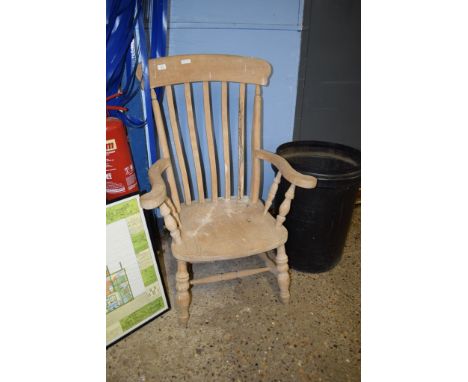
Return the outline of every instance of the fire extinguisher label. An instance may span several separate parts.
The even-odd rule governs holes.
[[[136,178],[133,166],[133,164],[131,164],[123,169],[125,173],[127,186],[129,190],[134,188],[138,185],[137,184]]]
[[[106,198],[109,200],[124,196],[130,192],[138,191],[138,184],[134,167],[132,162],[130,150],[125,132],[125,128],[122,121],[108,117],[106,120]]]
[[[117,148],[116,140],[114,139],[109,139],[111,140],[106,140],[106,152],[115,151]]]
[[[127,186],[129,190],[131,190],[137,187],[137,183],[135,174],[132,174],[132,175],[126,178]]]
[[[124,193],[126,189],[125,188],[123,185],[113,182],[108,182],[106,186],[106,193],[111,194],[119,194]]]
[[[134,169],[132,164],[129,164],[131,165],[125,167],[124,169],[126,177],[127,176],[129,176],[133,174],[134,173]]]

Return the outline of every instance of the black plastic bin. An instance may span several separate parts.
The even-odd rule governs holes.
[[[310,189],[295,188],[295,196],[289,213],[284,224],[289,234],[286,246],[290,267],[297,270],[315,273],[327,271],[333,268],[341,259],[342,253],[350,223],[357,193],[360,186],[360,151],[344,145],[318,141],[296,141],[280,145],[277,150],[277,154],[285,158],[294,169],[304,174],[315,176],[318,180],[316,188]],[[274,212],[276,214],[290,183],[282,178],[274,203]]]

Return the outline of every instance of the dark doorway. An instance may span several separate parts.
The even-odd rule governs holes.
[[[294,133],[294,140],[321,140],[344,144],[360,149],[360,126],[361,122],[360,107],[360,73],[361,69],[360,56],[360,17],[361,7],[360,0],[305,0],[304,9],[304,29],[302,33],[301,53]]]

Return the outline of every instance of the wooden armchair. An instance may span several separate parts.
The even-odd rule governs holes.
[[[180,323],[186,325],[189,317],[190,285],[194,285],[243,277],[269,271],[277,276],[282,302],[289,303],[289,285],[288,260],[285,249],[288,234],[283,224],[289,211],[296,186],[310,189],[316,186],[316,178],[300,174],[291,167],[285,159],[261,149],[262,86],[267,84],[271,71],[271,65],[263,60],[239,56],[221,55],[183,55],[149,60],[149,73],[154,115],[162,158],[148,169],[152,190],[140,198],[144,209],[160,208],[165,224],[173,239],[171,247],[178,264],[176,276],[177,302]],[[221,274],[204,278],[189,280],[187,263],[208,262],[246,257],[258,254],[265,262],[265,267]],[[202,82],[205,129],[211,180],[211,198],[205,198],[203,174],[194,116],[192,89],[192,82]],[[233,195],[231,186],[231,166],[228,111],[228,83],[238,83],[239,95],[238,103],[238,180],[237,195]],[[224,192],[218,191],[218,173],[211,112],[210,85],[214,81],[221,82],[221,113],[223,145],[223,158],[218,158],[220,170],[224,173]],[[245,141],[246,87],[250,84],[255,87],[251,142],[252,154],[250,192],[248,196],[244,190],[245,170]],[[179,129],[179,123],[173,88],[176,84],[184,87],[186,116],[192,152],[184,152]],[[269,161],[279,170],[271,187],[265,205],[259,198],[261,171],[260,160]],[[276,219],[268,213],[282,176],[291,184],[280,207]],[[180,185],[183,202],[179,196],[175,175],[177,171],[170,157],[170,151],[164,122],[171,130],[181,180]],[[164,87],[169,117],[167,122],[163,116],[162,105],[157,101],[155,89],[159,87]],[[186,161],[189,156],[193,159],[196,181],[191,191]],[[275,262],[267,256],[266,252],[277,249]],[[169,186],[169,194],[162,176],[164,172]],[[197,189],[197,200],[191,195]],[[141,67],[137,74],[141,81]]]

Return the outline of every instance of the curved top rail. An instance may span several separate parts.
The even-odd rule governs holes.
[[[180,55],[163,57],[149,60],[148,65],[150,81],[150,85],[152,88],[182,83],[208,81],[218,81],[246,83],[261,85],[267,85],[271,72],[271,66],[267,61],[257,58],[232,55],[204,54],[196,55]],[[140,64],[137,69],[137,78],[141,81],[142,74]]]

